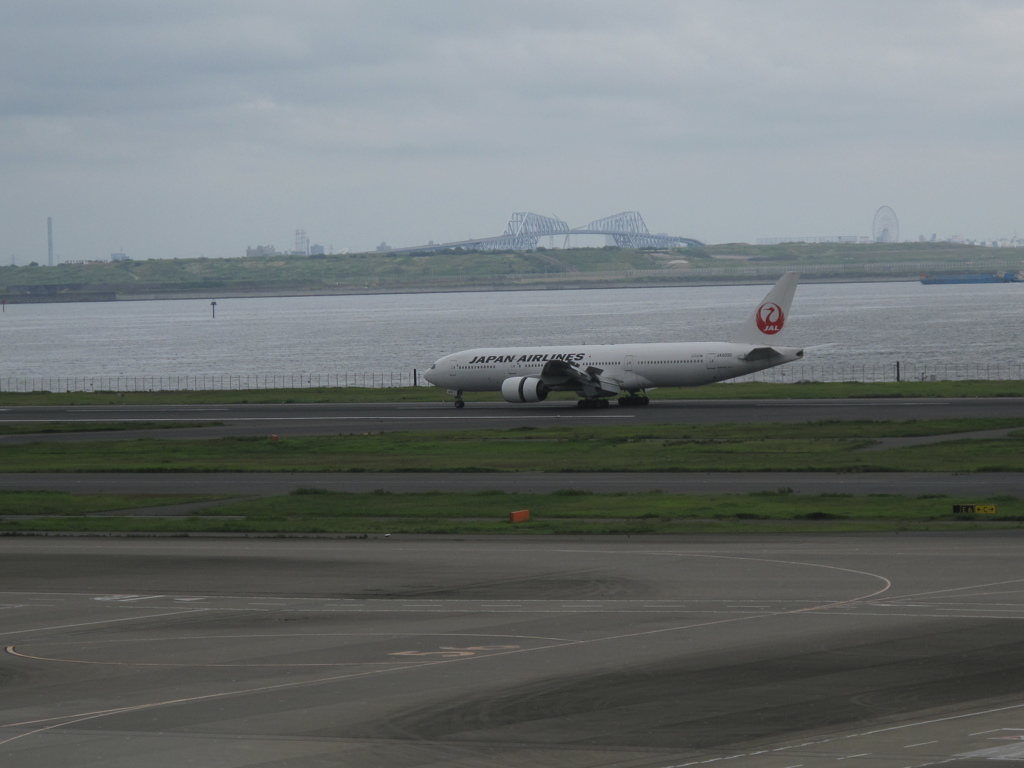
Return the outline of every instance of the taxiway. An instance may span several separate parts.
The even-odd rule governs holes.
[[[922,768],[935,765],[971,768],[1024,757],[1024,577],[1020,565],[1020,534],[983,534],[660,538],[656,540],[571,538],[296,541],[189,539],[8,538],[0,540],[0,691],[0,762],[7,768],[216,765],[236,768],[347,765],[394,768],[509,766],[675,768],[721,764],[745,768],[793,768],[838,764],[855,768]]]

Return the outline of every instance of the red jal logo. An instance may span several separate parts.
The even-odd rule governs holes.
[[[777,304],[769,302],[761,305],[758,309],[756,315],[756,324],[760,331],[765,334],[772,335],[781,331],[784,323],[784,312]]]

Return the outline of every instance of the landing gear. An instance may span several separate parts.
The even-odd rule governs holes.
[[[618,403],[620,407],[639,406],[644,406],[649,405],[650,400],[648,396],[644,395],[630,394],[629,396],[625,396],[618,398]]]
[[[607,399],[599,398],[585,398],[577,401],[577,407],[582,409],[605,408],[609,406],[609,402]]]
[[[455,391],[449,390],[449,393],[455,395],[454,406],[456,409],[460,409],[464,408],[465,404],[464,400],[462,398],[463,393],[462,390],[457,390]]]

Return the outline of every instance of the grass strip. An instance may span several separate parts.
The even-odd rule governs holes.
[[[327,437],[293,437],[274,441],[264,437],[235,437],[212,440],[169,440],[147,439],[103,442],[40,442],[0,445],[0,467],[5,472],[441,472],[494,471],[653,472],[828,471],[841,472],[932,471],[939,472],[1024,471],[1024,419],[953,419],[918,422],[821,422],[809,424],[619,426],[615,427],[530,427],[450,433],[422,432],[362,434]],[[998,429],[1014,429],[1006,439],[956,439],[932,444],[862,451],[880,438],[955,434]]]
[[[46,516],[75,517],[92,514],[107,513],[115,511],[158,507],[216,500],[224,496],[188,494],[183,495],[123,494],[74,494],[69,492],[45,491],[0,491],[0,516]]]
[[[568,491],[545,494],[518,494],[501,492],[394,494],[382,491],[358,494],[303,490],[284,496],[231,502],[200,510],[186,517],[166,518],[119,516],[89,517],[86,512],[25,520],[0,519],[0,530],[7,533],[56,532],[327,534],[347,535],[408,534],[639,534],[952,531],[1024,528],[1024,500],[1009,496],[967,499],[943,496],[902,497],[887,495],[860,497],[841,495],[800,496],[783,487],[775,491],[742,495],[608,494]],[[992,504],[999,510],[993,515],[953,514],[954,503]],[[526,523],[510,524],[509,512],[529,508],[532,518]]]

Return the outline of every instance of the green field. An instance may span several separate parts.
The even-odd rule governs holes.
[[[642,427],[519,427],[514,429],[441,433],[431,431],[341,435],[332,437],[293,437],[276,441],[266,437],[249,437],[163,441],[155,439],[74,443],[40,442],[0,445],[0,464],[6,472],[503,472],[532,471],[551,472],[828,471],[835,472],[898,471],[1024,471],[1024,419],[961,419],[923,422],[826,422],[779,425],[658,425]],[[1015,429],[1008,437],[948,441],[930,445],[887,448],[878,439],[998,430]]]
[[[1024,526],[1024,501],[1020,498],[798,496],[785,487],[785,472],[816,471],[835,473],[920,471],[971,472],[1024,471],[1024,419],[953,419],[902,422],[876,421],[773,425],[664,425],[585,428],[553,426],[487,430],[363,434],[271,440],[267,437],[175,440],[147,439],[0,444],[0,472],[452,472],[456,471],[689,472],[778,471],[778,490],[747,495],[601,494],[566,492],[529,496],[499,492],[412,494],[342,494],[308,490],[273,498],[102,495],[16,492],[0,493],[0,531],[9,535],[65,532],[177,534],[227,533],[364,536],[391,533],[629,534],[739,532],[950,531]],[[298,390],[257,392],[183,393],[3,395],[2,404],[217,402],[370,402],[444,398],[439,389],[413,388],[401,390]],[[661,397],[808,397],[1021,396],[1021,382],[932,382],[895,384],[719,385],[691,390],[656,391]],[[14,426],[13,432],[152,428],[146,425],[58,423]],[[957,515],[951,507],[963,503],[997,504],[996,515]],[[531,509],[532,521],[512,526],[507,516],[516,509]],[[886,441],[942,436],[942,442],[896,446]],[[969,437],[969,433],[996,431],[998,436]]]
[[[583,428],[524,428],[464,432],[439,436],[433,433],[388,433],[272,441],[267,438],[162,441],[153,439],[91,443],[35,443],[0,446],[0,465],[7,471],[234,471],[348,472],[401,471],[443,472],[452,471],[779,471],[778,491],[745,495],[601,494],[562,491],[542,496],[500,493],[350,494],[304,491],[280,497],[213,500],[194,496],[100,496],[51,493],[0,493],[0,532],[96,532],[318,534],[447,533],[647,533],[954,530],[1021,526],[1024,502],[1018,498],[796,496],[785,485],[786,471],[817,470],[842,473],[870,471],[1024,471],[1024,423],[1018,419],[962,419],[937,421]],[[954,438],[941,443],[887,449],[884,440],[937,435]],[[952,504],[997,504],[997,515],[955,515]],[[962,433],[1003,429],[1009,436],[991,439],[956,439]],[[188,514],[161,515],[158,506],[204,503]],[[528,524],[509,525],[508,512],[530,508],[534,517]],[[144,517],[126,511],[145,508]]]
[[[895,496],[856,497],[840,495],[797,496],[784,487],[777,491],[744,495],[596,494],[569,491],[534,495],[497,492],[465,493],[394,494],[383,492],[352,494],[303,490],[281,497],[247,499],[205,506],[192,514],[136,517],[109,514],[136,504],[152,508],[175,500],[140,497],[86,497],[52,493],[0,493],[0,532],[11,534],[35,532],[135,532],[169,534],[208,533],[379,535],[390,534],[644,534],[980,530],[1024,527],[1024,501],[1017,498],[956,499],[942,496],[907,498]],[[996,504],[997,514],[953,514],[952,505],[963,503]],[[510,511],[529,509],[532,518],[526,523],[509,523]]]

